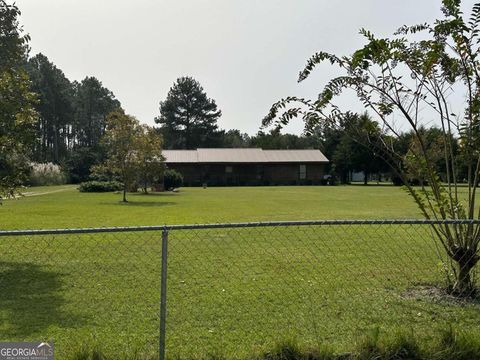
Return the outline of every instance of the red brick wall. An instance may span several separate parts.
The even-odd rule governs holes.
[[[299,180],[300,168],[300,164],[204,164],[167,164],[168,168],[175,169],[183,175],[185,186],[201,186],[205,181],[209,186],[222,185],[285,185],[308,184],[319,184],[325,172],[325,164],[320,163],[306,164],[306,180]],[[226,166],[232,166],[232,173],[226,173]]]

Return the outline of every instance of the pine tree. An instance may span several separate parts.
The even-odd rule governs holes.
[[[214,100],[208,98],[200,83],[191,77],[180,77],[170,89],[165,101],[160,102],[160,116],[155,119],[156,123],[161,124],[161,131],[164,137],[165,144],[165,148],[191,149],[202,147],[210,147],[218,140],[217,121],[221,114]]]

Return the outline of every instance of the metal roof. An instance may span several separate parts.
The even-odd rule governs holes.
[[[264,153],[267,159],[267,162],[323,162],[329,162],[329,161],[320,150],[263,150]]]
[[[162,154],[166,159],[166,163],[293,163],[323,162],[325,163],[329,161],[320,150],[265,150],[258,148],[202,148],[195,150],[163,150]]]
[[[163,150],[161,154],[165,157],[165,161],[168,163],[194,163],[198,162],[197,150]]]

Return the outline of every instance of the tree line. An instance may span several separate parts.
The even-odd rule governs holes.
[[[28,51],[29,36],[23,34],[17,19],[20,13],[17,7],[8,5],[2,0],[2,52],[2,94],[10,86],[16,86],[24,92],[17,93],[18,99],[9,99],[4,96],[1,101],[9,101],[10,112],[2,115],[2,132],[11,134],[9,139],[4,135],[4,144],[10,143],[10,152],[3,151],[2,172],[6,174],[28,167],[27,160],[31,162],[59,164],[68,173],[69,181],[75,183],[89,179],[95,166],[105,163],[112,155],[102,139],[107,136],[108,124],[108,115],[121,109],[121,105],[113,93],[96,78],[87,76],[81,81],[70,81],[60,69],[41,53],[29,58]],[[222,114],[214,99],[209,98],[200,83],[192,77],[178,77],[159,107],[159,116],[154,119],[158,127],[144,130],[162,137],[158,142],[160,149],[232,148],[257,147],[267,149],[320,149],[330,161],[329,172],[343,183],[349,182],[351,172],[363,172],[365,184],[371,174],[385,174],[395,181],[402,183],[391,171],[391,167],[378,147],[366,145],[385,141],[386,131],[367,114],[337,113],[328,121],[318,123],[305,135],[283,134],[276,128],[269,131],[263,129],[253,136],[236,129],[224,130],[219,128],[218,121]],[[425,182],[426,175],[413,161],[412,155],[418,144],[415,134],[407,132],[388,140],[399,156],[399,166],[404,168],[410,182],[419,184]],[[442,148],[445,144],[442,132],[436,128],[422,128],[419,132],[440,176],[445,178],[447,173]],[[456,176],[458,181],[466,181],[469,171],[459,155],[459,164]],[[14,119],[18,115],[28,118],[17,126],[24,126],[15,131]],[[454,156],[460,147],[459,138],[452,138]],[[18,185],[24,183],[25,179],[16,178],[14,182]],[[14,158],[6,159],[7,153],[15,154]],[[14,103],[18,104],[18,109],[11,108]],[[22,156],[25,161],[19,161]]]
[[[32,145],[32,160],[36,162],[51,162],[62,165],[68,171],[72,182],[84,181],[88,177],[90,167],[105,159],[105,154],[100,143],[106,129],[106,118],[109,113],[121,107],[120,103],[115,97],[112,91],[102,85],[101,81],[94,77],[86,77],[81,81],[70,81],[44,54],[38,54],[26,60],[25,69],[31,81],[31,88],[37,95],[37,100],[34,107],[39,115],[35,124],[36,141]]]
[[[221,113],[214,100],[209,98],[200,83],[192,77],[181,77],[173,84],[165,100],[160,102],[160,115],[154,120],[159,126],[156,131],[163,137],[163,148],[170,149],[222,148],[238,148],[257,147],[265,149],[320,149],[331,162],[329,171],[343,183],[349,183],[351,172],[362,172],[365,184],[371,174],[390,174],[390,168],[380,155],[364,144],[368,141],[378,141],[383,134],[378,123],[374,122],[368,114],[346,113],[338,122],[319,125],[308,135],[283,134],[275,129],[267,132],[261,131],[252,136],[237,129],[223,130],[218,125]],[[108,152],[100,142],[107,129],[107,115],[122,106],[113,93],[94,77],[87,77],[80,82],[68,80],[63,73],[44,54],[38,54],[27,60],[26,70],[31,80],[31,89],[38,94],[38,101],[35,107],[39,115],[36,125],[36,141],[34,145],[32,159],[37,162],[51,162],[61,164],[66,168],[72,182],[85,181],[90,175],[92,166],[106,160]],[[409,149],[414,146],[412,133],[404,133],[398,138],[392,138],[395,147],[405,158],[405,166],[409,168],[409,180],[416,183],[424,182],[424,177],[408,160]],[[423,132],[432,156],[435,157],[439,172],[445,174],[442,158],[442,135],[438,128],[423,128]],[[466,178],[465,172],[459,172],[459,180]]]
[[[363,172],[363,180],[366,184],[370,175],[375,174],[378,180],[385,176],[397,184],[402,184],[402,180],[395,174],[381,149],[381,143],[387,140],[399,157],[399,166],[405,169],[406,178],[411,184],[418,185],[426,182],[426,175],[415,163],[412,158],[414,148],[418,145],[417,135],[421,137],[441,177],[446,180],[445,158],[443,152],[445,142],[442,130],[434,127],[418,129],[418,134],[413,131],[404,132],[396,136],[389,136],[387,131],[367,113],[359,114],[349,112],[335,115],[330,121],[320,122],[304,135],[282,134],[277,127],[270,130],[263,129],[253,136],[236,129],[224,130],[217,127],[221,113],[214,100],[209,98],[200,83],[192,77],[180,77],[171,87],[165,100],[160,103],[160,114],[154,121],[161,126],[157,130],[162,134],[164,149],[239,148],[256,147],[266,149],[320,149],[330,161],[329,168],[330,174],[336,176],[343,183],[348,183],[353,172]],[[468,177],[468,166],[459,155],[457,178],[460,182],[466,182]],[[461,139],[452,135],[453,152],[455,156],[459,153]]]

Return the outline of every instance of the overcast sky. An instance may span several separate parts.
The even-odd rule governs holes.
[[[257,133],[262,118],[267,112],[271,104],[283,96],[294,95],[315,97],[325,81],[336,74],[331,67],[321,67],[305,82],[297,84],[297,75],[308,57],[319,50],[342,54],[349,54],[364,43],[358,31],[362,26],[383,37],[390,34],[403,24],[414,24],[432,20],[440,16],[440,0],[255,0],[129,0],[17,0],[24,28],[31,36],[32,55],[41,51],[62,70],[70,80],[80,80],[87,76],[95,76],[116,95],[127,112],[137,117],[141,122],[152,124],[159,111],[159,101],[165,98],[170,87],[179,76],[189,75],[199,80],[210,98],[215,99],[223,114],[218,124],[224,129],[237,128],[250,134]],[[302,129],[301,121],[297,120],[285,130],[298,134]],[[470,9],[475,0],[463,1],[464,9]]]

